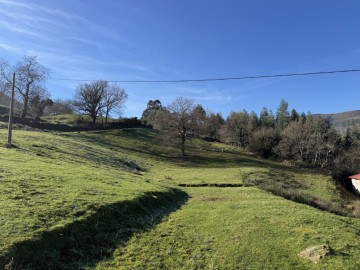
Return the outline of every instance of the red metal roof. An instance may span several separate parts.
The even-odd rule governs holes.
[[[353,179],[360,180],[360,174],[356,174],[356,175],[349,176],[348,178]]]

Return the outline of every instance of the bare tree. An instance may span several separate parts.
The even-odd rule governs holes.
[[[102,102],[105,91],[108,86],[108,81],[99,80],[91,83],[85,83],[78,86],[76,90],[74,100],[74,104],[73,102],[75,108],[78,112],[86,114],[90,116],[93,125],[95,125],[97,117],[103,108],[103,104]]]
[[[18,94],[21,98],[23,102],[23,106],[21,114],[21,117],[24,118],[26,117],[28,110],[29,100],[31,96],[31,92],[35,91],[41,88],[41,84],[45,81],[49,74],[49,70],[45,67],[39,63],[36,56],[25,56],[15,65],[14,71],[16,74],[16,79],[15,88]],[[10,79],[7,75],[8,81]]]
[[[107,124],[108,118],[110,112],[114,112],[120,114],[123,107],[128,97],[128,96],[124,89],[122,89],[116,85],[115,84],[111,85],[108,84],[103,94],[103,112],[105,116],[105,124]]]
[[[10,89],[11,85],[11,76],[12,75],[8,74],[9,66],[8,62],[2,59],[0,59],[0,99],[1,97],[0,103],[3,103],[3,100],[5,96]]]
[[[18,95],[22,99],[23,105],[21,115],[22,118],[25,118],[28,112],[29,100],[33,92],[41,88],[43,83],[48,76],[49,70],[39,63],[36,56],[24,56],[13,68],[5,61],[1,61],[0,66],[0,74],[4,82],[8,85],[12,85],[12,73],[16,73],[15,89]]]
[[[182,97],[178,97],[165,109],[160,111],[157,120],[155,127],[159,128],[166,131],[170,135],[170,139],[174,140],[178,140],[180,144],[182,156],[186,155],[185,154],[185,145],[186,141],[193,136],[194,125],[196,124],[196,113],[194,113],[195,106],[193,100]]]

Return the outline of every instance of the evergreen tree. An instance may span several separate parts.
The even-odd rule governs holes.
[[[262,127],[274,127],[275,125],[275,121],[274,116],[271,110],[270,111],[265,107],[264,106],[260,114],[259,122],[259,126]]]
[[[276,117],[276,126],[279,130],[283,130],[288,124],[290,119],[289,120],[288,102],[283,99],[282,99],[279,106],[277,110]]]
[[[290,115],[290,120],[293,122],[298,121],[300,118],[300,116],[298,112],[294,109],[292,109]]]

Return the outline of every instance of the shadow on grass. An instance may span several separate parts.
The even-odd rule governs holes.
[[[164,192],[148,192],[133,200],[129,201],[125,201],[93,208],[91,214],[62,227],[49,231],[44,232],[36,238],[17,243],[5,254],[0,257],[0,269],[82,269],[93,266],[100,261],[109,258],[116,247],[120,245],[124,245],[132,235],[149,229],[158,223],[166,216],[180,208],[188,199],[188,194],[177,189],[169,189]]]

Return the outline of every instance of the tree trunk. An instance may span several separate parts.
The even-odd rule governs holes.
[[[96,114],[92,114],[91,116],[92,124],[92,128],[94,128],[95,130],[96,118],[97,118]]]
[[[108,117],[109,113],[107,109],[106,111],[105,116],[105,125],[107,126],[108,121]]]
[[[27,114],[29,98],[30,86],[32,82],[28,83],[26,84],[26,88],[25,95],[23,95],[24,99],[23,110],[22,108],[21,117],[23,119],[25,119]]]
[[[185,134],[182,134],[181,139],[181,144],[182,142],[181,148],[183,158],[185,155],[185,143],[186,139]]]
[[[21,118],[24,119],[26,118],[28,107],[28,102],[29,98],[27,94],[24,98],[24,102],[21,114]]]

